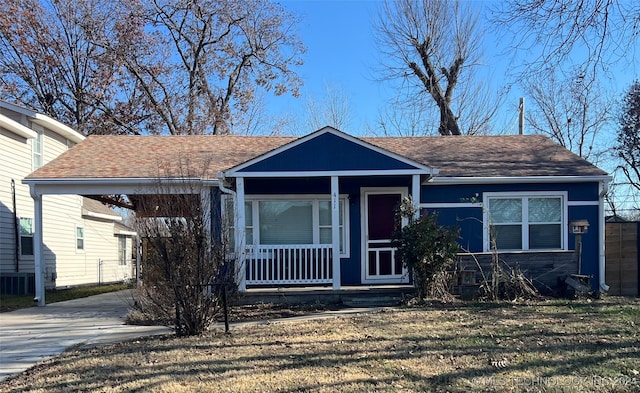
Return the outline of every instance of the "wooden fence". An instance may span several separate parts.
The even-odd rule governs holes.
[[[638,250],[639,246],[639,236],[640,222],[612,222],[606,223],[605,230],[605,251],[606,263],[605,280],[606,284],[610,286],[608,293],[612,295],[631,296],[640,296],[640,262]]]

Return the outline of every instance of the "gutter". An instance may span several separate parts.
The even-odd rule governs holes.
[[[599,288],[606,293],[610,288],[605,282],[605,268],[606,264],[605,251],[605,218],[604,197],[608,191],[609,187],[609,180],[602,180],[599,184],[600,191],[599,196],[599,214],[598,237],[600,245],[599,250],[599,276]]]
[[[218,184],[217,184],[219,189],[226,194],[231,195],[234,199],[234,203],[236,196],[236,192],[228,188],[224,185],[224,183],[226,179],[224,172],[218,172],[216,176],[217,181],[218,179]]]

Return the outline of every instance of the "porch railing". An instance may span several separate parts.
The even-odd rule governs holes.
[[[300,284],[325,284],[332,283],[332,244],[324,245],[252,245],[246,247],[246,285]]]

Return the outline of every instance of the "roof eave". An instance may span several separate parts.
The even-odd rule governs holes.
[[[29,128],[1,114],[0,115],[0,127],[4,128],[15,134],[27,139],[33,139],[37,137],[37,133]]]
[[[598,182],[603,181],[609,183],[613,178],[608,175],[586,175],[584,176],[525,176],[503,177],[456,177],[436,176],[431,179],[429,184],[436,185],[463,184],[503,184],[526,183],[566,183],[589,182]]]

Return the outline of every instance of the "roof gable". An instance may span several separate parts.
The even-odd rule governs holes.
[[[230,169],[225,175],[232,176],[267,174],[291,175],[308,172],[316,173],[323,172],[347,172],[356,173],[383,172],[403,172],[438,173],[436,170],[380,147],[373,145],[329,127],[324,128]]]

